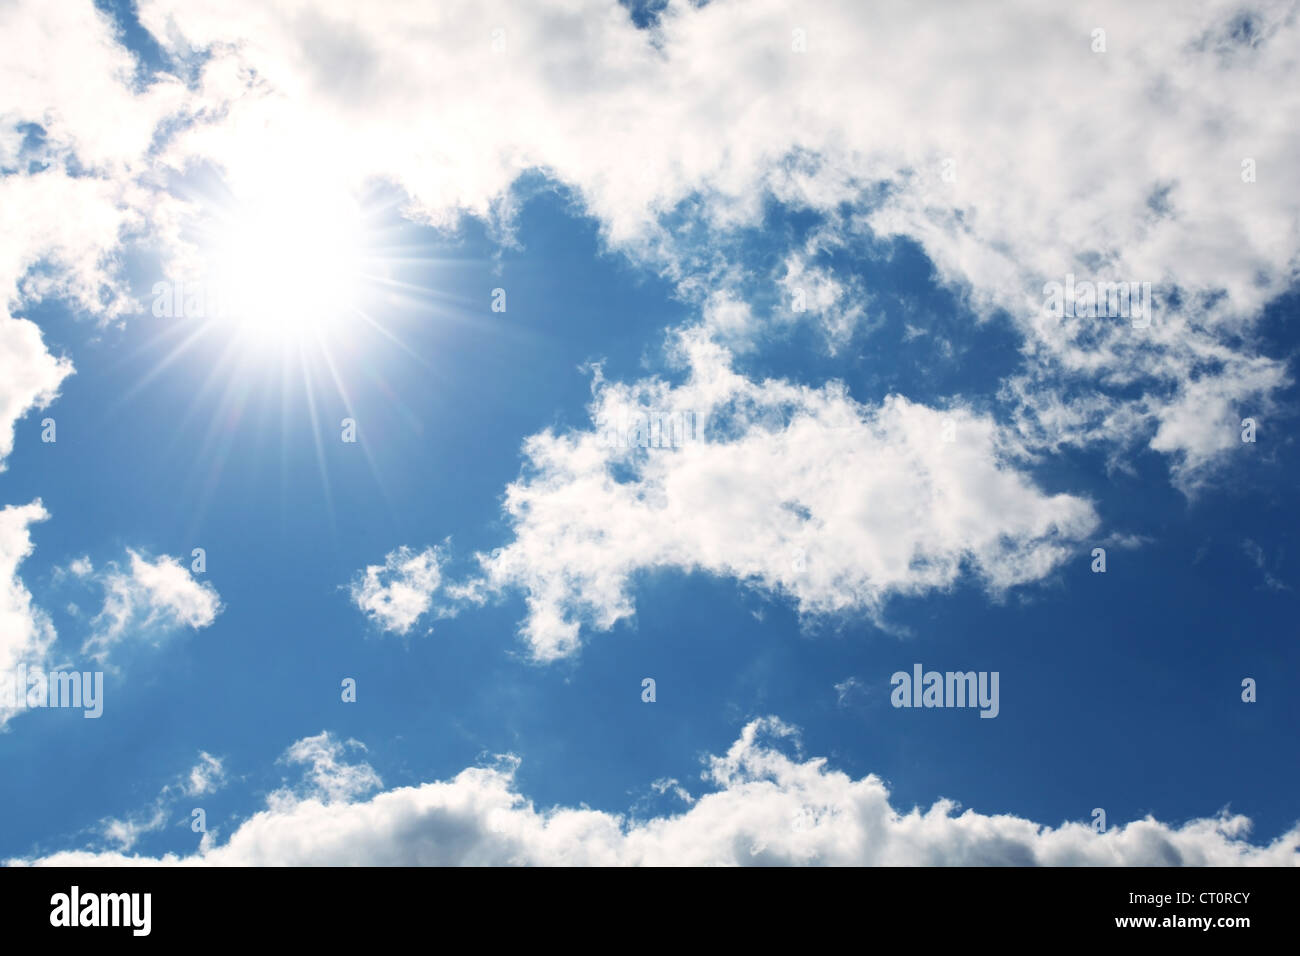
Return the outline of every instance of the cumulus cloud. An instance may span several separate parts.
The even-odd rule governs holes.
[[[102,664],[111,648],[127,638],[153,637],[187,627],[197,630],[211,625],[221,609],[220,597],[211,583],[197,581],[178,559],[164,555],[152,560],[128,548],[128,567],[124,569],[114,561],[92,576],[104,589],[104,604],[92,622],[93,632],[81,650]]]
[[[614,0],[355,6],[326,0],[141,0],[139,18],[195,83],[141,76],[105,14],[84,3],[10,2],[0,12],[0,341],[0,467],[12,448],[14,422],[53,401],[73,365],[52,353],[21,307],[55,295],[107,320],[131,308],[114,269],[120,246],[147,224],[174,239],[177,216],[202,215],[165,199],[165,175],[211,161],[237,196],[260,195],[311,170],[321,193],[381,178],[404,189],[411,218],[436,224],[509,215],[511,183],[532,168],[570,186],[613,246],[668,275],[699,304],[706,338],[688,339],[690,379],[676,387],[655,380],[598,389],[594,431],[533,436],[525,446],[528,472],[506,493],[514,540],[484,559],[485,587],[526,593],[525,637],[539,659],[572,653],[582,625],[605,630],[634,612],[629,583],[643,569],[705,570],[789,596],[803,612],[879,611],[890,596],[945,589],[967,573],[995,594],[1050,573],[1098,522],[1088,501],[1041,491],[1027,474],[1031,455],[1069,445],[1146,446],[1168,457],[1174,481],[1190,493],[1234,452],[1241,417],[1267,418],[1290,371],[1260,350],[1253,329],[1262,307],[1294,284],[1300,247],[1300,128],[1278,120],[1300,107],[1293,52],[1300,24],[1286,1],[1047,5],[802,3],[795,23],[784,0],[670,2],[652,29],[639,32]],[[1002,383],[992,415],[961,402],[930,408],[898,394],[861,406],[833,382],[818,388],[738,377],[718,341],[739,349],[762,328],[717,237],[758,225],[770,199],[825,219],[818,242],[847,249],[897,236],[917,243],[980,320],[1007,321],[1021,340],[1022,367]],[[497,860],[654,859],[703,807],[758,808],[755,796],[842,778],[743,741],[743,767],[683,816],[633,829],[593,811],[525,809],[505,769],[466,771],[453,780],[357,800],[354,789],[292,797],[240,828],[228,855],[327,856],[364,842],[392,814],[418,838],[378,854]],[[1241,817],[1221,817],[1173,829],[1148,820],[1099,836],[1007,818],[892,811],[880,782],[843,780],[883,853],[925,852],[936,832],[977,860],[1293,861],[1293,834],[1268,849],[1244,844]],[[98,654],[136,630],[211,624],[220,601],[174,561],[130,554],[130,568],[100,571],[108,597],[87,646]],[[54,631],[15,574],[44,511],[38,503],[0,512],[1,650],[13,660],[38,660]],[[441,578],[438,561],[412,554],[361,572],[358,604],[384,628],[405,632],[427,611]],[[1041,289],[1065,277],[1152,283],[1158,320],[1142,330],[1122,320],[1045,315]],[[861,328],[863,289],[803,248],[778,252],[773,290],[788,294],[803,281],[834,343]],[[609,448],[610,417],[646,405],[715,422],[709,441],[671,449]],[[717,861],[798,857],[803,844],[763,845],[721,818],[698,852]],[[299,754],[328,781],[343,759],[322,740]],[[503,810],[507,832],[473,829],[484,805]],[[839,846],[855,847],[853,828],[833,831]]]
[[[434,593],[438,591],[442,579],[441,566],[444,559],[440,549],[431,546],[417,553],[405,545],[387,554],[384,565],[370,565],[358,574],[351,585],[350,592],[353,603],[383,630],[406,635],[419,618],[431,610]]]
[[[0,7],[0,85],[6,96],[0,111],[0,470],[12,449],[14,423],[30,410],[46,408],[57,396],[61,382],[74,371],[70,359],[49,353],[36,324],[12,314],[41,299],[63,297],[82,311],[106,320],[121,316],[133,306],[118,273],[118,251],[127,234],[141,230],[159,195],[156,187],[145,183],[147,156],[160,122],[179,108],[186,88],[173,77],[155,76],[146,84],[137,81],[137,61],[118,41],[112,19],[90,2],[51,4],[25,0]]]
[[[31,410],[45,408],[53,401],[63,380],[72,373],[72,364],[68,360],[54,357],[45,347],[40,329],[34,323],[0,314],[0,472],[6,468],[6,459],[13,449],[15,423]]]
[[[684,812],[641,820],[578,806],[540,809],[516,789],[516,758],[502,758],[495,766],[467,768],[450,779],[384,791],[364,800],[354,799],[356,767],[368,782],[373,774],[367,765],[338,764],[334,749],[342,745],[325,733],[305,748],[325,761],[311,760],[314,783],[304,795],[274,794],[266,809],[247,819],[222,845],[204,844],[196,855],[155,858],[86,851],[59,852],[42,858],[10,860],[11,864],[58,865],[910,865],[1176,866],[1295,865],[1300,861],[1300,825],[1264,846],[1249,842],[1250,820],[1225,813],[1172,826],[1148,817],[1096,834],[1088,824],[1067,822],[1054,827],[1011,815],[978,813],[942,799],[927,809],[894,807],[888,786],[875,774],[856,779],[829,767],[824,758],[803,759],[789,752],[794,729],[772,717],[750,721],[724,755],[710,757],[703,778],[707,791],[696,798],[686,795]],[[323,767],[343,781],[337,793],[320,776]]]
[[[1023,367],[1002,384],[1003,410],[1036,448],[1100,444],[1120,452],[1145,445],[1168,456],[1174,482],[1191,494],[1233,451],[1231,422],[1273,411],[1273,395],[1291,379],[1284,362],[1260,354],[1251,330],[1263,306],[1294,283],[1300,258],[1300,129],[1271,120],[1300,107],[1292,54],[1300,24],[1285,0],[1265,0],[1246,9],[1231,1],[1073,6],[885,3],[868,10],[847,0],[810,0],[793,19],[784,0],[669,2],[650,29],[640,29],[614,0],[381,6],[364,12],[336,0],[282,3],[143,0],[138,15],[192,85],[164,73],[146,77],[90,0],[67,4],[15,3],[2,12],[3,78],[13,104],[0,119],[0,154],[9,165],[0,210],[17,209],[0,261],[4,289],[47,254],[71,277],[27,276],[30,295],[57,281],[81,303],[118,315],[123,305],[105,263],[125,232],[146,222],[179,257],[179,219],[210,214],[166,195],[164,174],[211,162],[237,198],[263,197],[305,178],[320,198],[382,179],[403,189],[412,219],[447,225],[466,212],[494,222],[514,208],[510,190],[523,171],[538,169],[571,187],[611,244],[674,278],[732,347],[762,327],[734,285],[745,270],[717,239],[760,223],[769,200],[824,218],[813,244],[786,250],[769,292],[804,290],[835,346],[864,324],[866,290],[813,255],[820,248],[882,250],[894,236],[920,244],[943,282],[963,295],[981,321],[1001,310],[1022,340]],[[1151,282],[1159,321],[1143,331],[1115,319],[1044,316],[1042,286],[1070,274],[1092,281]],[[25,365],[11,394],[0,393],[0,453],[6,421],[49,402],[70,367],[46,353],[31,328],[0,323],[0,354]],[[24,122],[44,131],[39,173],[23,170]],[[69,175],[72,158],[93,175]],[[62,210],[78,208],[75,230]]]
[[[54,627],[47,613],[34,605],[31,594],[18,576],[18,567],[34,550],[29,528],[32,524],[46,520],[50,515],[38,499],[22,506],[7,506],[0,510],[0,677],[6,677],[22,666],[42,668],[49,650],[56,638]],[[25,708],[12,708],[0,698],[0,729],[4,728],[12,717]]]
[[[521,589],[529,611],[521,629],[535,658],[548,661],[576,651],[581,624],[604,631],[635,612],[630,588],[638,572],[660,569],[717,573],[789,597],[804,614],[861,611],[878,616],[889,597],[945,590],[967,573],[994,594],[1050,574],[1099,523],[1091,503],[1074,495],[1045,493],[1027,476],[1019,444],[987,417],[965,407],[929,408],[895,395],[874,406],[859,405],[838,382],[817,389],[780,380],[752,381],[731,369],[729,353],[701,335],[685,335],[679,344],[689,375],[678,387],[656,379],[628,385],[597,380],[591,412],[594,429],[560,434],[548,430],[525,441],[526,473],[506,490],[504,506],[514,530],[508,545],[481,557],[487,590]]]
[[[140,19],[181,61],[203,63],[190,113],[197,121],[172,138],[161,156],[177,167],[199,157],[221,166],[234,186],[265,180],[267,157],[281,157],[285,169],[316,168],[329,155],[335,180],[354,184],[376,176],[401,185],[414,217],[443,224],[466,212],[490,219],[509,205],[509,188],[522,171],[535,167],[572,186],[611,243],[661,268],[707,300],[738,264],[719,260],[713,237],[760,222],[768,198],[827,217],[820,240],[846,247],[901,236],[921,244],[942,281],[963,293],[981,318],[1004,309],[1023,340],[1025,365],[1004,393],[1026,437],[1046,448],[1065,443],[1146,444],[1170,457],[1175,481],[1190,491],[1229,451],[1223,423],[1244,409],[1263,410],[1289,376],[1283,363],[1258,354],[1248,333],[1261,307],[1294,283],[1300,242],[1296,127],[1270,120],[1300,106],[1291,54],[1300,25],[1286,2],[1102,3],[1083,9],[1023,2],[1009,6],[885,4],[870,9],[841,0],[803,3],[795,18],[782,0],[668,4],[651,30],[636,30],[623,7],[607,0],[541,5],[504,2],[356,10],[343,3],[258,4],[146,0]],[[1089,280],[1151,282],[1161,325],[1139,333],[1121,321],[1044,317],[1041,286],[1071,272]],[[804,282],[834,339],[848,334],[861,320],[859,291],[796,248],[777,283]],[[729,334],[748,323],[736,309],[713,309],[713,323]]]
[[[90,2],[50,4],[34,0],[6,3],[0,13],[0,85],[7,91],[0,120],[12,127],[26,122],[43,129],[43,159],[75,157],[80,168],[116,176],[139,168],[154,138],[159,122],[178,107],[185,94],[184,84],[174,76],[156,75],[143,82],[134,55],[119,43],[113,18]]]

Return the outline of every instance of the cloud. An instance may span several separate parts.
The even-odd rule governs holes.
[[[814,263],[812,255],[807,253],[791,253],[784,262],[785,272],[778,281],[786,300],[791,306],[793,317],[804,311],[820,319],[833,351],[848,342],[857,326],[865,320],[866,293],[856,279],[845,282],[837,278],[831,270]]]
[[[893,394],[877,405],[857,404],[837,382],[816,389],[779,380],[755,382],[731,370],[729,353],[703,336],[687,334],[679,342],[689,376],[676,388],[655,378],[627,385],[596,379],[591,431],[535,434],[525,442],[526,473],[506,490],[504,505],[514,538],[492,554],[480,555],[487,591],[523,590],[528,612],[521,631],[536,659],[551,660],[571,654],[580,646],[580,625],[603,632],[634,613],[631,585],[640,572],[667,569],[725,576],[788,598],[805,614],[864,612],[878,618],[889,597],[946,590],[967,575],[995,595],[1050,574],[1099,523],[1091,503],[1079,497],[1041,492],[1019,466],[1025,461],[1015,441],[988,418],[966,407],[930,408]]]
[[[187,774],[182,774],[163,786],[152,804],[142,811],[130,815],[123,819],[109,817],[99,822],[99,835],[120,852],[130,851],[144,835],[162,830],[167,826],[170,815],[180,798],[208,795],[222,789],[227,781],[223,760],[201,750],[197,762]]]
[[[1293,589],[1274,575],[1272,571],[1268,566],[1268,562],[1263,549],[1260,545],[1251,539],[1243,539],[1242,546],[1243,550],[1246,555],[1262,573],[1265,587],[1270,590],[1283,591]]]
[[[346,757],[349,750],[366,751],[365,745],[353,739],[341,742],[323,730],[319,735],[298,740],[288,749],[280,760],[287,764],[305,767],[303,784],[297,791],[282,789],[272,795],[272,803],[292,806],[304,799],[329,804],[351,802],[356,798],[382,786],[382,780],[368,763],[348,763]]]
[[[33,604],[31,594],[18,576],[18,567],[34,550],[29,528],[33,524],[45,520],[50,516],[38,498],[24,506],[7,506],[0,510],[0,677],[11,674],[22,666],[39,669],[44,667],[47,653],[56,639],[56,633],[48,614]],[[4,728],[10,719],[26,708],[12,708],[0,702],[0,729]]]
[[[850,676],[841,681],[836,683],[832,686],[836,692],[836,698],[837,706],[844,707],[856,702],[865,700],[869,696],[870,692],[864,682],[856,677]]]
[[[164,555],[152,560],[128,548],[129,567],[125,570],[113,561],[93,577],[104,589],[105,596],[102,608],[92,622],[93,632],[83,645],[82,651],[101,663],[106,659],[111,648],[125,639],[159,635],[187,627],[195,630],[210,626],[222,609],[219,596],[212,584],[198,582],[178,559]]]
[[[150,76],[148,84],[138,82],[138,65],[134,56],[118,42],[116,26],[110,16],[90,2],[50,4],[34,0],[20,0],[0,7],[0,87],[7,90],[0,125],[36,124],[43,130],[42,158],[62,160],[74,154],[80,167],[97,173],[120,174],[138,168],[151,145],[159,122],[178,107],[186,91],[179,79],[165,75]],[[65,214],[60,219],[80,219]]]
[[[161,830],[166,826],[167,818],[166,810],[159,804],[146,813],[139,814],[127,819],[107,818],[100,823],[102,837],[119,851],[130,851],[144,835]]]
[[[216,792],[226,784],[226,776],[222,759],[201,750],[198,761],[188,774],[183,785],[183,792],[188,796],[195,796]]]
[[[33,322],[14,314],[41,301],[62,298],[74,308],[108,322],[132,309],[132,303],[119,274],[115,254],[128,231],[140,228],[145,220],[140,208],[149,205],[142,191],[125,183],[83,174],[73,175],[56,164],[35,173],[0,175],[0,471],[13,447],[13,425],[30,411],[47,408],[57,397],[61,384],[75,371],[71,359],[48,351],[40,328]]]
[[[445,225],[466,212],[490,220],[512,207],[508,191],[522,171],[537,168],[573,188],[610,243],[671,276],[704,305],[744,270],[717,239],[760,224],[770,200],[824,217],[818,245],[843,249],[875,248],[899,236],[922,246],[940,281],[961,294],[981,321],[1001,311],[1022,340],[1023,368],[1007,380],[1003,397],[1027,440],[1047,449],[1069,444],[1152,448],[1169,456],[1174,481],[1190,494],[1230,453],[1225,422],[1248,411],[1268,411],[1272,395],[1291,379],[1284,363],[1259,354],[1250,331],[1263,306],[1294,284],[1300,244],[1300,175],[1294,162],[1300,130],[1271,118],[1300,108],[1292,55],[1300,24],[1283,0],[1241,8],[1236,2],[1093,4],[1087,10],[1025,2],[998,7],[888,3],[868,11],[846,0],[802,3],[795,18],[783,0],[668,4],[651,29],[639,30],[613,0],[572,0],[560,6],[505,2],[355,10],[343,3],[262,4],[145,0],[140,19],[198,78],[185,125],[158,154],[177,169],[198,158],[219,165],[236,191],[329,161],[336,187],[381,178],[405,189],[412,218]],[[1124,320],[1043,316],[1042,286],[1075,273],[1090,280],[1150,282],[1160,323],[1140,332]],[[861,324],[862,290],[795,247],[776,285],[805,282],[834,343]],[[736,308],[712,309],[711,323],[728,335],[755,326]]]
[[[1168,456],[1173,482],[1191,495],[1234,453],[1232,422],[1274,411],[1274,395],[1292,379],[1285,362],[1261,354],[1252,329],[1263,307],[1294,284],[1300,251],[1300,174],[1294,162],[1300,130],[1270,118],[1300,109],[1292,56],[1300,25],[1287,3],[1095,3],[1085,11],[1024,1],[997,9],[889,3],[868,12],[846,0],[803,3],[795,20],[783,0],[668,4],[650,29],[640,29],[614,0],[385,6],[360,15],[347,3],[143,0],[138,15],[191,86],[164,72],[146,76],[93,3],[11,3],[0,16],[0,72],[12,104],[0,119],[0,157],[4,157],[0,289],[25,279],[24,297],[68,293],[81,307],[113,317],[129,308],[113,272],[113,251],[147,225],[169,261],[186,259],[181,227],[208,213],[167,194],[166,177],[211,162],[237,198],[252,199],[304,181],[321,197],[381,179],[403,189],[410,218],[443,226],[475,214],[510,234],[511,188],[525,170],[539,170],[570,187],[613,247],[674,279],[721,341],[740,351],[771,320],[745,300],[746,263],[724,240],[761,224],[771,201],[822,219],[814,237],[801,245],[776,234],[770,295],[804,288],[834,347],[871,324],[863,286],[816,257],[822,249],[884,255],[895,237],[920,244],[941,282],[960,294],[981,322],[998,315],[1022,339],[1022,367],[1003,382],[1000,410],[1037,449],[1099,444],[1117,457],[1143,445]],[[0,432],[31,408],[48,405],[72,366],[46,352],[34,328],[0,322],[0,382]],[[1042,286],[1070,274],[1092,281],[1150,282],[1158,321],[1142,331],[1118,319],[1044,316]],[[29,145],[25,124],[40,126],[43,144]],[[54,271],[27,274],[43,258]]]
[[[406,635],[419,618],[431,609],[433,596],[442,581],[441,568],[444,557],[440,549],[431,546],[417,553],[405,545],[387,554],[384,565],[369,565],[353,579],[350,589],[352,602],[384,631]]]
[[[825,758],[801,759],[788,753],[796,731],[770,716],[750,722],[724,755],[710,757],[703,778],[708,789],[682,812],[641,820],[581,807],[537,808],[515,788],[516,758],[502,758],[495,766],[467,768],[451,779],[385,791],[357,800],[356,775],[373,784],[370,767],[338,763],[338,742],[327,734],[294,744],[311,753],[313,783],[305,795],[276,794],[221,845],[205,844],[196,855],[155,858],[73,850],[9,863],[43,865],[292,865],[908,865],[1181,866],[1296,865],[1300,858],[1300,825],[1265,846],[1249,843],[1250,820],[1225,813],[1172,826],[1148,817],[1095,834],[1088,824],[1066,822],[1055,828],[1011,815],[978,813],[942,799],[926,810],[895,808],[887,785],[875,774],[856,779],[828,767]],[[321,777],[331,773],[342,781],[336,788]]]
[[[70,359],[48,352],[38,326],[13,314],[45,298],[64,297],[74,307],[107,322],[131,311],[133,304],[118,273],[120,248],[130,233],[138,233],[165,205],[155,181],[146,182],[152,162],[147,157],[162,121],[179,110],[186,96],[184,84],[169,75],[154,75],[147,84],[138,82],[136,59],[118,41],[113,20],[91,2],[51,4],[28,0],[0,6],[0,86],[6,93],[0,112],[0,470],[12,449],[14,423],[31,410],[47,408],[74,367]]]
[[[15,423],[29,411],[47,407],[54,399],[63,380],[72,373],[72,364],[68,360],[54,357],[46,350],[40,330],[34,323],[0,314],[0,471],[6,470],[6,459],[13,449]]]

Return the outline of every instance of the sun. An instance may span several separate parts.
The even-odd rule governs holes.
[[[160,256],[163,275],[149,287],[152,314],[161,320],[140,349],[149,364],[122,395],[125,403],[152,386],[170,369],[185,367],[189,406],[180,419],[184,428],[203,427],[199,419],[208,418],[201,452],[208,481],[218,481],[241,427],[271,428],[278,419],[280,440],[296,429],[311,429],[328,521],[334,521],[327,442],[349,427],[378,487],[385,485],[359,420],[378,426],[379,418],[364,414],[363,401],[389,402],[414,419],[392,381],[416,368],[423,374],[437,370],[439,358],[420,336],[469,324],[461,297],[446,291],[441,277],[466,260],[445,256],[446,238],[405,216],[406,195],[383,183],[345,184],[331,176],[281,175],[284,170],[259,168],[256,176],[230,180],[217,171],[200,171],[181,194],[164,238],[174,241]]]
[[[365,246],[363,217],[359,205],[348,196],[309,195],[293,189],[232,205],[222,213],[206,245],[205,254],[210,270],[209,289],[217,303],[212,314],[230,326],[240,339],[255,345],[299,344],[309,340],[324,340],[358,318]]]

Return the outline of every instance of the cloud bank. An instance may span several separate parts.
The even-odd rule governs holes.
[[[894,808],[887,785],[874,774],[855,780],[818,758],[802,760],[784,752],[795,730],[770,716],[749,722],[724,755],[710,757],[703,778],[709,789],[680,814],[640,819],[583,808],[538,808],[514,786],[515,758],[501,758],[495,767],[466,768],[451,779],[385,791],[359,800],[379,779],[367,764],[340,764],[341,744],[328,733],[296,743],[289,753],[312,768],[300,792],[276,791],[266,809],[245,820],[221,846],[208,842],[194,855],[155,858],[78,850],[7,862],[11,864],[92,866],[141,865],[630,865],[932,865],[1153,866],[1296,865],[1300,860],[1300,825],[1263,847],[1248,842],[1249,819],[1225,814],[1171,826],[1148,817],[1098,834],[1081,822],[1050,827],[1011,815],[983,815],[942,799],[927,810]]]

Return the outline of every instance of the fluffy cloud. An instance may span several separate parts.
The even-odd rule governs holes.
[[[6,459],[13,448],[15,423],[31,410],[45,408],[53,401],[62,382],[72,371],[72,364],[68,360],[54,357],[45,347],[40,330],[34,323],[0,314],[0,472],[6,469]]]
[[[17,574],[19,565],[34,551],[29,526],[50,517],[39,499],[23,506],[7,506],[0,511],[0,678],[5,678],[21,666],[42,669],[48,650],[57,638],[49,615],[33,604],[31,595]],[[0,701],[0,730],[19,711]]]
[[[506,547],[481,557],[488,589],[522,588],[529,608],[522,630],[534,656],[547,661],[576,651],[582,622],[602,631],[634,613],[630,583],[639,571],[667,568],[724,575],[790,597],[803,613],[880,612],[889,597],[947,589],[966,571],[995,594],[1048,575],[1099,522],[1091,504],[1075,496],[1043,493],[1020,468],[1025,457],[1015,441],[986,417],[961,406],[933,409],[894,395],[875,407],[859,405],[837,383],[814,389],[778,380],[754,382],[731,370],[729,353],[701,335],[685,335],[680,342],[689,377],[676,388],[656,379],[629,385],[596,380],[592,431],[536,434],[525,443],[526,475],[508,487],[504,501],[515,535]]]
[[[664,269],[704,301],[737,271],[711,239],[757,222],[769,197],[828,217],[818,246],[856,247],[874,239],[904,236],[922,245],[942,281],[963,292],[979,315],[1005,310],[1024,342],[1025,366],[1004,391],[1026,439],[1039,444],[1145,444],[1170,456],[1176,482],[1190,490],[1228,452],[1226,422],[1248,410],[1263,411],[1288,376],[1284,364],[1256,354],[1249,330],[1261,307],[1293,283],[1300,244],[1299,129],[1273,120],[1300,107],[1292,54],[1300,26],[1283,0],[1243,8],[1230,1],[1073,6],[887,3],[867,10],[846,0],[803,3],[795,16],[783,0],[669,4],[651,30],[636,30],[624,9],[610,0],[385,7],[359,14],[346,3],[228,3],[145,0],[140,18],[182,61],[203,64],[190,115],[199,120],[171,140],[162,156],[178,167],[197,157],[220,164],[235,187],[266,182],[268,157],[280,157],[281,174],[309,168],[351,186],[376,176],[401,185],[414,217],[443,224],[466,212],[490,218],[509,206],[508,188],[524,169],[539,168],[573,187],[612,243]],[[1044,317],[1042,286],[1071,272],[1092,280],[1151,282],[1161,326],[1139,333],[1117,320]],[[813,261],[796,249],[773,280],[788,293],[802,279],[834,342],[861,320],[847,281]],[[714,311],[733,332],[743,315]]]
[[[10,4],[1,15],[5,87],[13,104],[0,120],[0,156],[15,173],[0,180],[7,192],[60,192],[35,208],[9,197],[0,208],[27,208],[16,224],[43,232],[0,254],[6,288],[44,248],[76,278],[64,281],[83,306],[99,296],[110,313],[125,307],[98,266],[130,223],[148,222],[177,257],[178,219],[205,214],[166,197],[160,173],[207,161],[221,168],[234,195],[254,199],[306,181],[315,196],[330,196],[379,178],[404,189],[411,218],[447,224],[466,212],[494,220],[513,208],[509,189],[524,170],[540,169],[573,188],[611,243],[676,279],[723,337],[753,336],[760,326],[731,287],[745,271],[716,240],[758,221],[769,199],[826,219],[811,244],[787,251],[767,290],[788,299],[801,287],[834,346],[863,324],[865,291],[816,257],[820,249],[882,249],[882,240],[902,236],[921,244],[942,282],[963,293],[981,319],[1002,309],[1023,340],[1024,367],[1003,384],[1003,410],[1036,448],[1099,443],[1120,452],[1144,444],[1169,457],[1174,481],[1190,493],[1232,452],[1232,423],[1273,412],[1271,396],[1290,379],[1284,363],[1258,353],[1251,328],[1262,307],[1294,282],[1300,247],[1300,176],[1294,163],[1300,129],[1272,120],[1300,107],[1292,55],[1300,25],[1284,0],[1266,0],[1246,10],[1230,0],[1074,7],[884,4],[869,11],[846,0],[807,2],[794,17],[783,0],[668,4],[651,30],[638,30],[614,0],[380,6],[361,14],[348,3],[143,0],[138,15],[193,84],[141,72],[94,4]],[[1151,282],[1160,325],[1141,331],[1112,319],[1044,316],[1041,286],[1073,273],[1086,280]],[[22,328],[0,322],[0,354],[26,366],[11,394],[0,390],[0,454],[6,421],[49,402],[67,370]],[[25,122],[42,127],[42,173],[21,174]],[[71,158],[94,175],[68,175]],[[28,276],[32,295],[50,278]]]
[[[160,120],[179,107],[185,93],[184,84],[172,76],[153,76],[147,85],[139,81],[136,58],[119,42],[112,17],[89,2],[49,4],[34,0],[6,3],[0,13],[0,85],[6,92],[0,125],[34,124],[43,130],[42,159],[64,159],[73,154],[80,168],[117,175],[140,167],[153,140]],[[67,209],[59,219],[77,220],[81,216],[67,216]]]
[[[330,784],[319,778],[299,796],[279,792],[219,846],[207,843],[194,856],[153,858],[73,850],[9,863],[45,865],[702,865],[1084,865],[1159,866],[1296,865],[1300,859],[1300,825],[1262,847],[1248,841],[1250,820],[1225,814],[1170,826],[1149,817],[1096,834],[1086,823],[1064,823],[1055,828],[1010,815],[985,815],[941,799],[927,810],[894,808],[887,785],[873,774],[856,780],[828,767],[824,758],[801,760],[787,752],[794,730],[773,717],[751,721],[724,755],[711,757],[703,777],[710,792],[684,799],[689,808],[679,814],[640,819],[583,808],[538,808],[514,786],[515,758],[503,758],[494,766],[465,769],[449,780],[381,792],[365,800],[348,798],[358,774],[369,783],[378,780],[367,764],[337,764],[337,741],[324,734],[305,747],[311,753],[329,752],[324,762],[311,762],[317,779],[324,766],[343,780],[342,792],[329,796]]]
[[[102,664],[112,647],[128,637],[151,636],[186,627],[197,630],[211,625],[221,609],[220,597],[211,583],[199,583],[176,558],[165,555],[151,560],[128,548],[129,567],[124,569],[114,562],[93,576],[104,589],[104,604],[93,621],[93,632],[83,645],[82,651]]]
[[[128,307],[125,294],[114,276],[110,254],[118,246],[124,228],[139,220],[128,211],[118,185],[92,177],[72,177],[63,169],[52,168],[33,175],[0,175],[0,470],[13,447],[13,424],[31,410],[45,408],[56,398],[61,383],[74,372],[71,360],[49,353],[37,324],[11,314],[11,310],[51,297],[63,297],[79,309],[104,317],[119,314]]]
[[[117,40],[112,19],[89,2],[50,4],[34,1],[5,4],[0,11],[0,87],[7,91],[0,112],[0,470],[12,448],[14,423],[29,411],[49,406],[73,366],[70,360],[49,353],[35,324],[11,314],[42,298],[65,297],[79,310],[109,320],[131,310],[132,304],[117,274],[117,254],[128,233],[141,231],[158,194],[142,182],[147,156],[160,121],[178,109],[185,94],[183,84],[169,77],[153,77],[147,86],[137,82],[135,59]]]
[[[442,554],[438,548],[430,547],[418,552],[404,546],[388,553],[384,564],[367,566],[352,582],[350,590],[353,603],[383,630],[406,635],[419,618],[431,609],[433,595],[440,587]]]

